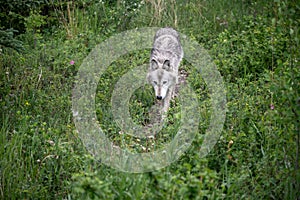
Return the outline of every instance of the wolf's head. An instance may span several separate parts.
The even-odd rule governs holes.
[[[161,100],[165,98],[170,87],[174,86],[175,85],[177,80],[176,81],[177,76],[173,72],[168,70],[168,61],[164,61],[164,62],[161,68],[155,60],[152,60],[150,65],[151,71],[148,73],[147,78],[148,82],[152,85],[155,91],[156,98],[159,100]]]

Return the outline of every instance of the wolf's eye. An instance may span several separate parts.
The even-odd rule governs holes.
[[[167,81],[163,81],[163,84],[167,84]]]
[[[153,81],[154,84],[157,85],[157,81]]]

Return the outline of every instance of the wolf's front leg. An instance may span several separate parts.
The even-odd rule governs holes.
[[[171,87],[170,87],[168,91],[166,96],[163,101],[162,114],[162,120],[166,118],[167,117],[167,113],[170,106],[170,102],[173,96],[174,90],[174,86],[173,86]]]

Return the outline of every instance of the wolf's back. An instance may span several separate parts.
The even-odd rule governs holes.
[[[181,60],[183,56],[183,52],[180,41],[179,34],[177,31],[172,28],[160,28],[156,33],[154,39],[153,48],[160,50],[171,52],[176,55],[177,59],[178,59],[177,63],[179,63]]]
[[[158,30],[155,35],[155,39],[163,35],[171,35],[177,39],[178,41],[179,39],[179,35],[177,31],[172,28],[162,28]]]

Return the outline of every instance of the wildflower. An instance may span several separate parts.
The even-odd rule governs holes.
[[[146,147],[145,147],[141,145],[140,145],[143,151],[146,151]]]
[[[232,141],[234,140],[230,140],[228,144],[228,148],[230,148],[234,142]]]
[[[154,139],[154,137],[155,136],[151,135],[146,137],[150,138],[148,139]]]
[[[75,63],[74,59],[73,61],[72,59],[70,62],[70,65],[74,65]]]
[[[48,140],[48,143],[52,146],[56,145],[55,144],[55,142],[51,140]]]
[[[274,110],[275,106],[272,104],[270,104],[270,109],[273,110]]]
[[[25,103],[25,106],[30,106],[30,104],[27,100]]]

